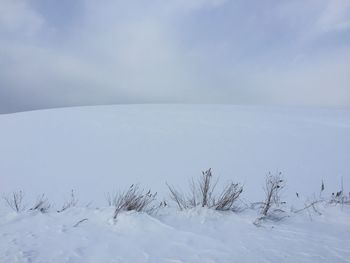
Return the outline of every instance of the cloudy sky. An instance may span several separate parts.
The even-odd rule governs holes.
[[[350,106],[350,0],[344,0],[120,0],[0,0],[0,113],[65,106],[128,103],[211,103],[309,105],[316,106]]]

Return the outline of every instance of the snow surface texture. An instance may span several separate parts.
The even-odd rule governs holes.
[[[229,180],[244,184],[243,199],[245,203],[262,201],[264,197],[263,184],[267,172],[281,171],[288,183],[282,197],[287,201],[286,207],[302,208],[306,200],[315,193],[318,197],[322,179],[325,185],[324,197],[328,197],[333,192],[339,191],[342,177],[344,190],[349,191],[350,175],[350,110],[266,108],[261,107],[169,105],[129,105],[122,106],[84,107],[36,111],[16,114],[0,115],[0,193],[5,195],[13,191],[24,190],[26,203],[32,203],[36,196],[45,193],[54,206],[48,214],[32,212],[14,213],[2,202],[0,212],[0,262],[350,262],[350,212],[348,206],[333,206],[322,204],[318,207],[322,215],[306,211],[296,214],[288,211],[288,217],[278,222],[266,221],[258,228],[252,223],[258,216],[258,211],[249,209],[239,213],[220,213],[201,208],[178,212],[175,206],[163,209],[155,216],[131,212],[119,214],[116,223],[112,220],[114,208],[106,208],[106,193],[122,190],[135,183],[158,192],[159,200],[169,199],[166,182],[186,191],[190,178],[199,176],[201,171],[211,167],[215,176],[221,177],[218,189]],[[75,190],[80,205],[60,213],[55,212],[69,196],[71,188]],[[75,223],[88,218],[75,227]]]
[[[219,213],[205,209],[196,209],[184,212],[170,212],[166,215],[151,217],[145,214],[138,214],[131,212],[122,214],[114,224],[110,219],[114,209],[103,209],[93,210],[73,208],[62,213],[11,215],[1,219],[1,233],[0,262],[153,262],[304,262],[350,262],[349,231],[350,227],[349,220],[350,211],[342,211],[337,208],[327,208],[323,216],[314,217],[312,222],[306,215],[298,215],[276,223],[266,223],[261,227],[257,227],[251,223],[254,215],[244,212],[239,214],[229,213]],[[76,227],[72,227],[83,218],[89,218]]]

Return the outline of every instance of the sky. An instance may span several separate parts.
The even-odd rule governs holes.
[[[47,108],[86,105],[144,103],[197,103],[311,106],[334,107],[350,107],[350,0],[344,0],[121,0],[0,0],[0,113],[5,113]]]

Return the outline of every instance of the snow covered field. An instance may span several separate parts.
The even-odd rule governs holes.
[[[23,190],[25,203],[32,204],[37,196],[44,192],[52,204],[51,212],[44,214],[32,212],[14,213],[2,202],[0,206],[0,262],[350,262],[350,206],[319,204],[318,209],[322,215],[307,210],[297,214],[290,212],[291,208],[303,208],[304,203],[315,194],[318,198],[322,179],[325,186],[322,196],[327,199],[332,193],[340,190],[342,177],[344,190],[350,192],[350,110],[308,108],[304,109],[206,105],[127,105],[119,106],[80,107],[37,111],[4,115],[0,115],[0,194],[6,195],[14,191]],[[239,213],[217,212],[202,208],[179,212],[169,198],[166,182],[187,191],[189,180],[210,167],[215,176],[220,177],[219,188],[229,180],[242,183],[245,188],[241,196],[244,203],[263,201],[264,195],[263,186],[266,173],[281,171],[287,182],[282,198],[287,202],[285,207],[288,217],[280,221],[267,221],[257,228],[253,223],[258,216],[259,210],[247,209]],[[134,183],[157,192],[159,200],[167,199],[170,206],[161,210],[153,216],[131,212],[121,214],[115,223],[112,219],[114,208],[107,207],[106,194],[127,188]],[[78,206],[59,213],[55,212],[69,196],[72,188],[79,200]],[[74,228],[76,222],[87,219]]]

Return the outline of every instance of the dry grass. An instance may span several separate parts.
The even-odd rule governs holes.
[[[156,199],[157,193],[152,194],[151,190],[145,193],[144,189],[140,189],[138,185],[131,185],[129,189],[123,193],[117,194],[113,197],[109,196],[108,202],[115,206],[115,210],[113,218],[116,220],[120,212],[125,211],[130,211],[145,212],[150,214],[156,210],[158,206],[153,206],[152,204]]]
[[[206,207],[217,210],[222,211],[235,210],[235,203],[238,198],[243,191],[243,187],[237,183],[230,183],[224,188],[220,194],[216,195],[215,190],[218,180],[213,182],[213,177],[211,169],[208,170],[203,172],[202,171],[202,175],[197,182],[192,181],[190,185],[191,190],[190,190],[189,194],[184,194],[175,189],[174,187],[167,185],[170,192],[170,197],[177,205],[180,210],[188,209],[199,206]]]
[[[265,200],[262,204],[262,208],[261,213],[263,216],[267,216],[269,212],[270,212],[272,207],[278,208],[281,204],[285,204],[281,200],[281,192],[285,186],[285,182],[282,178],[282,174],[283,173],[279,172],[278,173],[273,175],[274,174],[269,173],[266,177],[264,190],[265,192]]]
[[[14,192],[10,195],[8,196],[4,196],[3,198],[5,201],[8,207],[9,207],[13,210],[18,213],[23,211],[25,210],[25,206],[23,202],[24,194],[22,191],[17,191],[19,192]]]
[[[43,193],[40,197],[38,197],[36,201],[30,210],[33,211],[40,211],[42,213],[47,213],[49,210],[51,206],[51,205],[48,200]]]
[[[69,200],[65,202],[60,210],[57,210],[58,213],[62,212],[72,207],[74,207],[78,204],[78,200],[75,195],[74,192],[74,190],[71,190],[71,194]]]

